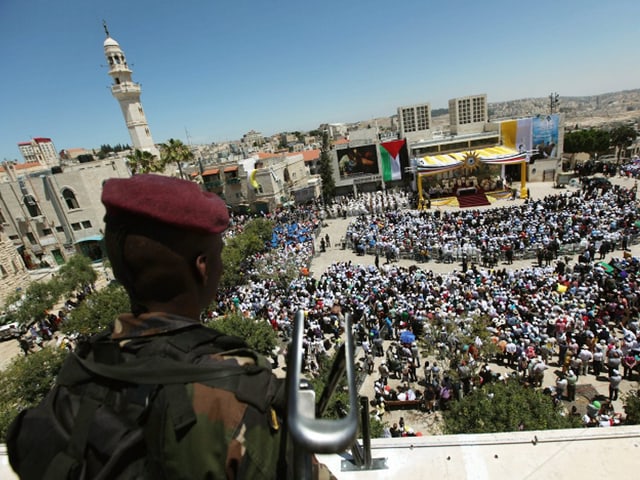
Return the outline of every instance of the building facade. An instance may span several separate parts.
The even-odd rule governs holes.
[[[6,218],[0,218],[0,304],[4,304],[7,298],[17,290],[26,288],[30,281],[30,277],[27,268],[14,245],[5,234],[4,229],[6,224]]]
[[[470,96],[451,99],[449,101],[450,130],[453,135],[460,135],[479,132],[488,121],[488,114],[487,97],[485,93],[480,95]]]
[[[400,138],[405,138],[411,141],[421,139],[429,138],[431,134],[431,108],[429,103],[398,107],[397,109],[400,129]]]
[[[103,257],[101,246],[105,210],[99,198],[103,182],[110,178],[129,178],[129,172],[123,159],[107,159],[99,161],[54,168],[46,172],[18,174],[14,171],[9,173],[9,180],[0,184],[0,215],[3,221],[4,234],[18,252],[27,268],[31,269],[62,264],[73,254],[82,253],[97,261]]]
[[[37,163],[43,166],[53,166],[59,164],[59,157],[51,138],[37,137],[27,141],[18,143],[18,146],[25,163]]]
[[[159,152],[154,143],[140,98],[141,94],[141,85],[132,80],[132,70],[130,69],[123,51],[116,40],[111,38],[105,24],[106,39],[104,43],[104,51],[109,67],[108,75],[112,78],[111,92],[118,101],[128,129],[133,148],[159,155]]]

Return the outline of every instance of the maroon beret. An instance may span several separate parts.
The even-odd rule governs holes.
[[[196,183],[171,177],[151,174],[139,174],[126,179],[120,178],[109,179],[103,184],[102,201],[106,208],[107,217],[118,218],[129,216],[144,217],[179,228],[214,234],[223,232],[227,228],[229,221],[228,210],[223,200],[213,193],[205,192]]]

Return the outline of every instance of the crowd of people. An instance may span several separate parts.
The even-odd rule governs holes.
[[[561,249],[588,251],[592,258],[595,253],[606,255],[615,246],[627,247],[632,236],[637,236],[639,231],[636,223],[640,217],[640,212],[635,201],[635,191],[616,185],[612,190],[602,192],[596,188],[548,196],[542,199],[527,201],[521,205],[486,210],[432,211],[401,210],[382,213],[369,212],[362,214],[352,221],[347,229],[346,239],[355,251],[380,254],[392,251],[395,257],[405,255],[418,261],[437,260],[447,262],[466,260],[491,266],[501,259],[507,261],[537,252],[549,261],[557,258]]]
[[[528,201],[521,205],[477,211],[420,212],[399,208],[410,201],[404,194],[378,192],[340,200],[330,207],[357,217],[348,227],[347,238],[375,249],[407,249],[422,245],[430,258],[439,258],[438,249],[451,252],[449,261],[458,263],[463,267],[443,276],[417,266],[405,268],[393,263],[360,265],[350,262],[334,263],[316,279],[303,275],[284,286],[269,276],[253,275],[248,283],[227,293],[214,314],[221,314],[228,308],[238,308],[244,315],[268,320],[285,342],[291,335],[295,311],[305,311],[305,367],[312,375],[340,341],[345,311],[353,315],[356,336],[363,349],[362,371],[378,377],[372,393],[376,414],[383,416],[385,402],[417,399],[426,411],[441,409],[480,385],[501,379],[492,365],[500,364],[525,383],[539,387],[553,365],[559,379],[550,393],[558,402],[575,399],[575,386],[588,375],[611,386],[610,400],[616,401],[620,377],[639,379],[640,347],[638,276],[640,261],[625,252],[637,236],[638,209],[630,190],[617,186],[607,191],[581,190]],[[281,213],[272,217],[278,226],[265,264],[281,265],[290,254],[300,258],[300,248],[307,262],[315,253],[313,237],[322,237],[322,209],[318,206],[301,214]],[[507,242],[516,254],[531,250],[552,252],[528,268],[512,271],[484,264],[482,252],[495,248],[503,260],[508,259],[502,247]],[[421,346],[433,352],[437,361],[418,363],[416,343],[401,343],[402,333],[411,332]],[[561,251],[571,244],[580,255],[574,264]],[[313,235],[300,237],[292,225],[312,226]],[[479,318],[487,321],[485,336],[473,336]],[[373,368],[376,356],[385,357],[382,369]],[[606,257],[622,247],[622,257]],[[381,348],[385,339],[394,341],[388,349]]]
[[[31,323],[21,334],[18,338],[19,345],[21,350],[25,356],[39,349],[44,348],[47,343],[53,341],[57,348],[63,348],[70,351],[73,349],[75,338],[60,332],[60,328],[67,318],[70,312],[74,309],[96,290],[95,285],[87,284],[77,291],[63,303],[57,313],[52,310],[45,313],[44,317]]]
[[[610,382],[612,402],[616,400],[618,377],[638,378],[640,347],[638,278],[640,259],[628,256],[606,258],[616,248],[626,249],[637,236],[638,209],[630,189],[618,186],[607,191],[581,190],[528,201],[520,205],[485,210],[437,211],[410,211],[411,196],[402,192],[375,192],[340,198],[330,205],[317,204],[264,215],[276,225],[266,251],[255,256],[248,264],[247,283],[221,293],[212,318],[234,309],[246,316],[268,321],[286,345],[291,336],[296,311],[305,311],[305,369],[315,375],[323,361],[341,342],[345,313],[351,313],[357,340],[362,347],[362,372],[378,377],[371,395],[377,415],[384,416],[384,402],[418,400],[426,412],[441,409],[480,385],[500,379],[491,364],[502,364],[524,382],[539,386],[551,365],[558,365],[559,380],[553,393],[559,401],[573,399],[578,378],[593,374],[595,381]],[[374,252],[419,251],[424,259],[436,258],[461,265],[443,276],[421,266],[404,267],[392,262],[358,265],[350,261],[334,263],[315,279],[306,272],[284,285],[277,273],[292,262],[299,273],[309,267],[318,237],[328,246],[332,240],[322,232],[323,218],[347,214],[356,218],[348,225],[345,240]],[[551,252],[535,265],[512,272],[484,261],[485,253],[494,251],[503,260],[509,259],[505,244],[517,255],[535,251]],[[251,216],[233,216],[227,237],[241,232]],[[575,263],[562,256],[562,246],[572,245],[582,254]],[[430,350],[436,361],[420,360],[419,348]],[[484,321],[484,335],[477,335],[477,320]],[[385,359],[380,368],[374,368],[376,356]],[[597,255],[607,262],[605,267],[596,260]],[[273,353],[276,364],[281,350]],[[407,332],[415,338],[405,342]]]

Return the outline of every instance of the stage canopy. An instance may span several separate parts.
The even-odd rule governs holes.
[[[502,146],[484,148],[475,150],[428,156],[422,157],[417,159],[417,173],[424,175],[435,174],[463,167],[474,168],[478,166],[477,162],[498,165],[515,164],[526,162],[527,158],[527,152],[521,153],[514,149]]]

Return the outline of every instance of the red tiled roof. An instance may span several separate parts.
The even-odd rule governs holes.
[[[272,158],[280,156],[280,154],[271,153],[263,152],[258,152],[258,158],[261,159],[265,159]]]
[[[29,169],[37,167],[41,167],[43,170],[47,168],[45,167],[38,162],[29,162],[27,163],[18,163],[14,165],[15,170],[22,170]],[[4,166],[0,166],[0,171],[6,171],[5,167]]]
[[[202,176],[215,175],[219,174],[220,170],[219,168],[214,168],[206,170],[202,173]]]
[[[51,142],[51,139],[49,138],[41,137],[37,137],[33,139],[38,143]]]
[[[321,150],[319,149],[315,149],[313,150],[306,150],[302,152],[305,163],[317,160],[320,156],[321,154]]]
[[[226,173],[233,172],[238,170],[238,166],[229,166],[224,168],[224,173]]]
[[[339,145],[348,144],[350,140],[342,138],[344,139],[339,139],[334,141],[333,144],[334,145]]]

